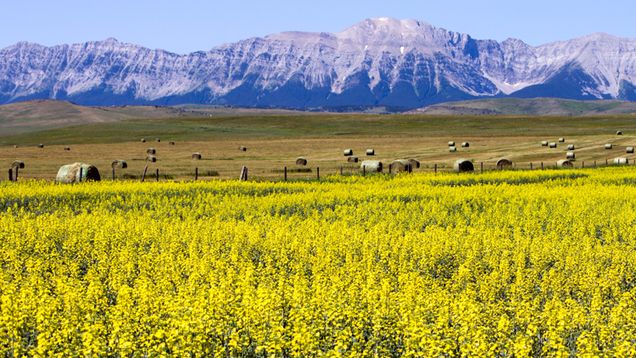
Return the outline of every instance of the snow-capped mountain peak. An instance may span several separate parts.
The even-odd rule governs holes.
[[[613,98],[636,100],[636,40],[596,33],[571,40],[531,46],[518,39],[508,39],[502,42],[474,39],[468,35],[436,27],[422,21],[385,18],[365,19],[337,33],[284,32],[223,45],[210,50],[181,55],[161,50],[153,50],[111,38],[101,41],[48,47],[23,41],[0,51],[0,103],[39,98],[69,99],[82,104],[160,104],[197,103],[300,108],[350,108],[382,106],[398,109],[408,109],[444,101],[497,96],[533,97],[542,96],[582,99]]]

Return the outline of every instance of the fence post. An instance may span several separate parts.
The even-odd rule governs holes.
[[[597,163],[595,159],[594,164],[594,168],[598,167],[597,166]]]
[[[195,179],[193,180],[197,181],[198,179],[198,167],[195,167]]]
[[[248,179],[248,168],[245,166],[243,166],[241,170],[240,176],[239,180],[242,181],[247,181]]]
[[[19,168],[17,165],[15,168],[15,178],[14,176],[16,183],[18,180],[19,172]]]
[[[341,166],[340,169],[340,174],[342,177],[343,173],[343,166]]]
[[[318,166],[317,169],[317,180],[320,180],[320,170]]]
[[[437,172],[438,167],[437,169],[437,163],[435,163],[434,166],[434,173],[438,173]]]
[[[586,162],[582,161],[581,166],[581,168],[585,168],[585,163]]]
[[[9,168],[8,172],[9,180],[9,181],[13,181],[13,172],[12,168]]]
[[[367,175],[366,174],[366,166],[364,165],[362,166],[363,172],[363,176]]]
[[[112,170],[112,180],[115,181],[115,168],[113,165]]]
[[[392,164],[389,164],[388,170],[389,168],[389,174],[392,174]]]
[[[157,167],[156,172],[156,180],[158,183],[159,179],[159,170]]]
[[[287,181],[287,168],[285,165],[284,170],[284,181]]]
[[[480,162],[480,172],[483,173],[483,169],[484,167],[483,162]]]
[[[605,162],[606,167],[608,164],[608,160],[606,157]]]
[[[530,170],[533,170],[533,164],[531,161],[530,166]]]
[[[544,164],[545,163],[541,162],[541,170],[544,170]]]
[[[141,178],[141,182],[144,182],[145,178],[148,168],[148,164],[146,164],[144,168],[144,170]]]

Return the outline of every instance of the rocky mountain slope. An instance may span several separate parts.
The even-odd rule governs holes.
[[[220,46],[207,51],[182,55],[120,42],[114,39],[88,43],[48,47],[24,42],[0,50],[0,104],[32,99],[61,99],[89,105],[151,104],[169,105],[189,103],[252,107],[343,110],[384,107],[394,110],[406,110],[443,102],[478,98],[515,97],[553,97],[573,99],[611,99],[636,100],[636,39],[623,39],[604,34],[594,34],[573,40],[534,47],[514,38],[503,41],[477,40],[468,35],[450,31],[418,21],[380,18],[365,20],[339,33],[315,33],[287,32]]]

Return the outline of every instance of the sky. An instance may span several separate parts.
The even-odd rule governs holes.
[[[237,0],[180,0],[176,1],[154,0],[110,0],[106,1],[74,0],[3,0],[0,6],[0,49],[20,41],[51,45],[99,40],[114,37],[121,41],[183,54],[194,51],[207,50],[219,45],[247,38],[285,31],[337,32],[367,18],[386,17],[417,19],[449,30],[466,33],[477,39],[492,39],[501,41],[507,38],[518,38],[532,45],[538,45],[559,40],[565,40],[596,32],[603,32],[623,37],[636,37],[636,0],[440,0]]]

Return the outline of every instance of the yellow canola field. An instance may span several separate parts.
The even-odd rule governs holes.
[[[510,172],[465,175],[445,174],[416,174],[391,177],[331,177],[321,182],[241,182],[153,183],[107,182],[65,186],[42,182],[0,183],[0,351],[3,356],[91,355],[96,356],[438,356],[636,356],[636,168],[609,168],[593,170]]]

